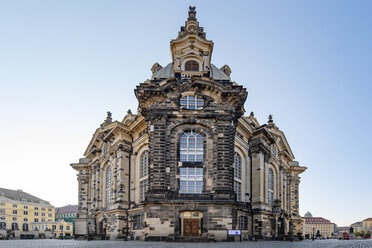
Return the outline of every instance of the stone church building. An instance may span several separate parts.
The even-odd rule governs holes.
[[[195,7],[190,7],[187,21],[178,33],[178,37],[170,42],[172,61],[164,67],[157,63],[153,64],[151,79],[139,84],[134,91],[139,103],[137,114],[128,112],[121,121],[113,121],[109,111],[107,118],[95,132],[82,158],[71,166],[78,171],[79,211],[76,220],[76,236],[95,238],[157,240],[190,238],[197,239],[228,240],[227,230],[241,230],[243,239],[258,238],[284,238],[302,231],[299,209],[299,175],[307,169],[296,161],[284,134],[275,124],[270,116],[267,124],[259,124],[253,113],[245,117],[243,106],[247,97],[247,90],[230,78],[231,71],[227,64],[218,69],[211,61],[214,43],[206,38],[206,34],[196,18]]]

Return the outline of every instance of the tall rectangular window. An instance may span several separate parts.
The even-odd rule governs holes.
[[[236,151],[234,154],[234,191],[236,192],[237,196],[237,201],[241,201],[241,185],[242,179],[242,161],[240,156]]]
[[[188,167],[186,168],[180,168],[180,193],[187,194],[198,194],[202,193],[203,187],[203,168],[192,167]]]
[[[108,189],[107,191],[106,189],[106,206],[108,207],[111,203],[112,201],[113,191],[112,189]]]
[[[268,203],[271,207],[273,205],[274,197],[274,173],[272,169],[270,168],[268,171]]]
[[[106,169],[106,207],[108,207],[111,203],[111,201],[113,196],[113,192],[112,185],[113,187],[112,172],[112,165],[109,165]]]
[[[145,199],[145,195],[148,190],[148,179],[143,179],[145,180],[140,181],[140,201],[144,201]]]
[[[234,191],[236,192],[237,196],[237,201],[241,201],[241,183],[237,181],[234,181]]]
[[[135,230],[142,229],[144,226],[144,222],[143,215],[137,215],[133,216],[133,230]]]

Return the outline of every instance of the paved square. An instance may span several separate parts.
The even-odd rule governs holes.
[[[307,241],[297,242],[275,241],[253,242],[240,242],[242,243],[234,242],[204,243],[177,243],[155,242],[147,242],[131,241],[127,242],[121,241],[92,241],[60,240],[0,240],[0,248],[69,248],[101,248],[105,247],[116,248],[173,248],[189,247],[202,248],[255,248],[287,248],[285,247],[294,248],[372,248],[372,240],[355,240],[350,241],[346,240],[327,240]]]

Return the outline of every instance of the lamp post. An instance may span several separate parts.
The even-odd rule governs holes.
[[[314,241],[314,235],[315,229],[314,226],[312,230],[313,230],[312,240]]]
[[[293,242],[293,229],[294,225],[291,219],[290,224],[290,241]]]
[[[90,222],[87,221],[87,241],[90,241],[89,228]]]

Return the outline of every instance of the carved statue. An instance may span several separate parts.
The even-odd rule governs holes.
[[[189,10],[188,15],[189,13],[188,21],[194,21],[198,20],[196,18],[196,14],[197,12],[195,11],[196,7],[189,6]]]
[[[270,114],[268,117],[268,123],[273,123],[273,115]]]

